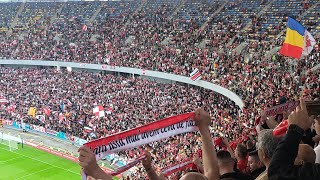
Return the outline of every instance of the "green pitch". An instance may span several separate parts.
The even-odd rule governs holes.
[[[74,180],[80,180],[80,169],[79,165],[71,161],[30,147],[26,146],[22,149],[20,145],[18,150],[9,151],[8,146],[0,144],[0,179],[7,180],[16,180],[20,179],[27,180],[36,180],[40,179],[53,180],[67,179]]]
[[[43,180],[81,180],[80,171],[80,167],[77,163],[48,153],[37,149],[32,148],[28,146],[24,145],[22,149],[20,144],[18,150],[9,151],[9,147],[0,143],[0,180]]]

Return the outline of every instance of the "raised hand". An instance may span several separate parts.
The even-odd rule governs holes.
[[[306,104],[303,98],[300,98],[300,105],[296,107],[296,109],[289,115],[288,120],[289,125],[292,124],[294,124],[305,130],[306,130],[312,126],[313,122],[313,117],[309,117],[308,114],[306,106]]]
[[[83,169],[83,170],[86,174],[86,175],[90,176],[89,179],[91,178],[92,179],[111,180],[112,178],[112,177],[104,172],[97,164],[95,156],[93,152],[89,147],[83,146],[81,147],[80,147],[78,151],[79,153],[79,164]]]
[[[151,155],[149,151],[145,150],[145,153],[146,157],[142,160],[142,164],[147,172],[149,170],[152,168],[152,162]]]
[[[229,142],[228,142],[227,138],[223,137],[222,136],[222,141],[224,145],[229,146]]]
[[[210,115],[206,112],[205,112],[203,108],[198,108],[195,112],[195,121],[200,130],[200,131],[204,128],[209,128],[207,127],[211,125],[211,119]]]

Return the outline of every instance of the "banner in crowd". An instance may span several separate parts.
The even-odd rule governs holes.
[[[58,138],[66,140],[67,139],[65,133],[63,132],[58,132],[57,135]]]
[[[183,114],[167,118],[130,130],[119,133],[84,144],[86,146],[93,150],[97,160],[99,160],[108,155],[114,153],[124,150],[136,147],[160,140],[169,137],[183,133],[197,131],[198,129],[194,120],[194,112]]]
[[[64,132],[59,132],[52,130],[44,128],[44,127],[31,124],[24,123],[20,123],[15,121],[7,120],[3,120],[3,124],[6,125],[11,126],[18,129],[22,129],[21,128],[28,131],[29,130],[35,131],[36,132],[45,134],[50,135],[63,140],[70,140]],[[76,137],[75,136],[73,141],[78,145],[82,146],[83,144],[87,143],[87,141],[83,139]]]
[[[172,165],[162,169],[161,172],[166,176],[170,176],[172,174],[180,171],[183,170],[190,168],[192,168],[194,165],[193,161],[190,159],[183,161],[179,163]]]
[[[298,101],[293,101],[291,102],[287,102],[289,103],[282,104],[266,109],[265,112],[266,116],[271,116],[276,115],[284,111],[291,110],[297,107],[298,106],[300,102]]]
[[[13,126],[13,122],[15,121],[8,120],[4,120],[4,124],[9,126]]]
[[[198,129],[193,118],[195,113],[191,112],[193,113],[189,113],[171,117],[164,119],[130,130],[119,133],[103,138],[86,143],[85,146],[90,147],[96,155],[96,159],[99,160],[109,154],[114,153],[146,144],[156,141],[179,134],[187,132],[197,131]]]
[[[121,167],[117,169],[112,172],[111,173],[112,176],[115,176],[124,172],[128,170],[133,167],[143,159],[147,156],[143,155],[139,157],[133,161],[129,163],[124,166]]]
[[[46,133],[53,136],[57,136],[57,133],[59,132],[53,131],[55,130],[46,129]]]
[[[35,125],[30,125],[32,130],[33,130],[44,133],[46,132],[46,129],[43,127]]]
[[[17,128],[21,128],[22,127],[20,123],[17,123],[15,120],[12,125],[13,127]]]

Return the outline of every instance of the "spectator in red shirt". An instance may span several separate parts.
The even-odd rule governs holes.
[[[235,156],[237,160],[237,167],[239,171],[245,174],[248,174],[249,172],[248,165],[247,167],[248,162],[247,151],[246,147],[241,144],[238,144],[236,149],[235,152]]]

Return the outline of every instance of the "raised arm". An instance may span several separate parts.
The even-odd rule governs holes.
[[[222,139],[222,140],[225,145],[226,145],[227,149],[227,150],[230,154],[233,159],[236,159],[235,156],[234,152],[230,146],[229,142],[228,141],[224,136]]]
[[[142,164],[144,167],[146,171],[147,175],[149,179],[150,180],[161,180],[163,179],[159,176],[158,175],[152,166],[151,155],[149,151],[145,151],[146,157],[146,158],[142,160]]]
[[[271,117],[266,119],[266,123],[270,129],[273,129],[279,124],[276,120],[275,122],[275,117]]]
[[[202,173],[204,172],[204,170],[203,166],[199,157],[199,155],[195,155],[193,159],[193,163],[196,165],[198,170]]]
[[[99,166],[96,161],[95,155],[94,154],[91,149],[85,146],[83,146],[78,149],[79,154],[79,164],[82,168],[84,172],[88,176],[90,176],[95,179],[104,180],[112,180],[112,176],[104,172]]]
[[[271,129],[273,129],[279,124],[276,120],[275,122],[275,117],[277,116],[273,116],[267,117],[265,111],[262,111],[261,114],[261,121],[262,123],[260,124],[265,124],[263,123],[267,124],[267,126]]]
[[[218,180],[219,178],[219,172],[216,153],[208,126],[210,126],[211,122],[211,120],[210,115],[201,108],[195,111],[195,120],[200,132],[202,141],[203,164],[204,168],[204,174],[208,179],[213,180]]]

